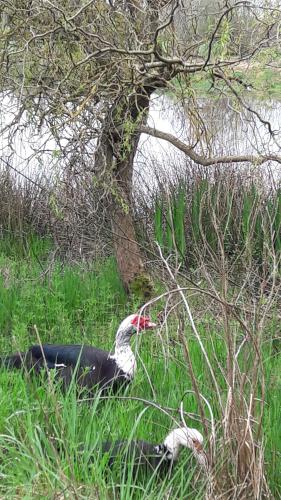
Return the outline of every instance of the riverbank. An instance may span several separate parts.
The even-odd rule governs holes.
[[[272,99],[281,100],[281,60],[279,64],[265,66],[258,63],[255,64],[239,63],[226,73],[231,77],[231,83],[239,94],[244,95],[251,92],[251,97],[258,99],[262,101]],[[199,97],[213,97],[217,96],[217,91],[221,91],[225,95],[233,96],[229,89],[223,80],[216,80],[215,84],[211,72],[207,75],[205,74],[196,74],[190,78],[190,90],[194,91]],[[176,83],[176,88],[179,86]]]

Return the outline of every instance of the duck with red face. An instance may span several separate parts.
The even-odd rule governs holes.
[[[122,321],[117,331],[115,339],[115,348],[113,353],[108,352],[98,348],[87,345],[65,345],[45,344],[32,346],[26,353],[17,353],[2,359],[0,364],[8,368],[20,368],[25,367],[29,370],[34,370],[36,373],[45,368],[50,369],[56,369],[56,374],[57,378],[62,380],[65,386],[68,386],[75,372],[76,378],[79,385],[88,389],[96,387],[101,389],[110,388],[114,389],[124,382],[129,382],[133,380],[136,370],[136,362],[134,354],[130,346],[130,342],[132,335],[141,331],[155,328],[157,325],[148,317],[132,314]]]

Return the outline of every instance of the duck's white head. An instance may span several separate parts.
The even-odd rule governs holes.
[[[170,458],[172,460],[177,460],[180,451],[180,447],[183,446],[188,448],[192,450],[197,456],[204,453],[203,450],[203,437],[201,433],[197,430],[192,428],[184,427],[173,429],[164,440],[164,444],[171,455]]]
[[[136,314],[132,314],[126,318],[122,321],[119,327],[116,335],[115,346],[115,350],[114,354],[110,357],[115,360],[120,370],[122,370],[126,375],[128,379],[132,379],[135,373],[136,369],[136,362],[135,357],[131,349],[130,344],[131,337],[134,333],[138,333],[140,331],[154,328],[158,325],[150,321],[152,320],[148,317],[141,316]]]
[[[123,345],[129,342],[132,334],[139,332],[143,330],[147,330],[155,328],[158,325],[155,323],[153,323],[149,317],[141,316],[136,314],[132,314],[125,318],[121,323],[117,331],[116,336],[116,344]]]

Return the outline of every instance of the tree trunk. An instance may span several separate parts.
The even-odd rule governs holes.
[[[140,292],[144,298],[148,298],[152,288],[149,278],[145,273],[141,249],[137,241],[133,218],[132,203],[132,184],[134,159],[141,133],[133,132],[139,124],[146,121],[149,105],[149,96],[145,93],[135,93],[131,100],[117,103],[110,109],[104,130],[101,136],[95,162],[99,167],[101,160],[101,151],[104,165],[104,171],[111,172],[111,200],[110,207],[112,238],[119,272],[127,293],[138,292],[137,287],[143,288]],[[129,132],[125,132],[127,124]]]
[[[131,208],[128,202],[125,201],[124,193],[122,193],[122,205],[120,205],[119,200],[115,199],[112,200],[111,213],[111,224],[114,248],[119,271],[121,277],[125,288],[128,293],[132,292],[135,285],[136,279],[144,274],[144,266],[140,248],[136,240],[136,235],[132,215]]]
[[[132,188],[133,162],[139,139],[139,134],[132,138],[133,143],[131,151],[126,155],[124,159],[116,159],[116,163],[113,172],[113,191],[111,195],[111,224],[113,241],[119,272],[127,292],[131,292],[131,287],[136,277],[143,273],[144,267],[140,248],[136,240],[136,234],[133,220],[132,205]]]

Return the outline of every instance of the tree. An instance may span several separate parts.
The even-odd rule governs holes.
[[[238,90],[246,85],[242,79],[237,77],[233,69],[240,61],[248,61],[263,49],[275,43],[281,11],[276,8],[257,6],[248,1],[226,2],[205,8],[205,2],[192,1],[181,4],[179,0],[88,0],[78,4],[72,0],[12,0],[4,0],[2,13],[0,86],[4,100],[10,95],[10,103],[16,99],[17,109],[3,131],[16,129],[20,126],[32,126],[50,131],[63,154],[62,163],[66,168],[79,164],[90,171],[109,196],[112,235],[118,265],[125,287],[129,291],[140,276],[146,279],[141,251],[137,242],[132,212],[132,183],[134,159],[141,132],[164,138],[186,153],[191,159],[203,165],[211,165],[219,162],[281,160],[277,155],[209,158],[191,146],[146,125],[151,95],[160,89],[170,89],[176,93],[178,81],[185,90],[185,96],[190,95],[191,77],[196,74],[212,80],[213,87],[220,87],[222,81],[225,89],[234,96],[240,106],[252,111]],[[240,19],[250,32],[245,46],[245,33],[236,33]],[[274,134],[269,123],[257,114],[259,120]],[[183,19],[188,31],[188,37],[183,27]],[[243,51],[240,41],[243,37]]]

